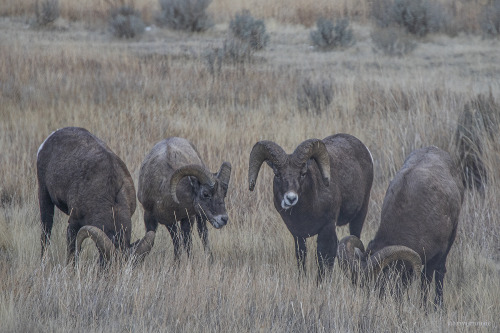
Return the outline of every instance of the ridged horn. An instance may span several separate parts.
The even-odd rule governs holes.
[[[365,258],[365,250],[361,241],[356,237],[351,235],[344,238],[339,242],[338,251],[338,258],[340,266],[344,272],[353,274],[355,280],[361,274],[365,278],[376,278],[387,266],[396,261],[403,261],[407,264],[406,269],[408,270],[412,269],[414,274],[418,274],[421,270],[422,265],[420,256],[413,250],[405,246],[396,245],[392,246],[388,246]],[[360,250],[362,254],[361,259],[356,253],[356,249]]]
[[[78,256],[81,250],[81,246],[84,240],[89,237],[93,240],[100,252],[104,257],[107,261],[111,258],[115,251],[115,247],[113,243],[104,232],[104,231],[94,226],[83,226],[79,231],[76,238],[76,257],[78,260]]]
[[[231,164],[228,162],[223,162],[218,172],[216,177],[224,184],[227,186],[229,185],[230,178],[231,174]]]
[[[142,261],[145,256],[150,252],[154,244],[155,237],[155,233],[154,231],[150,231],[146,233],[146,234],[141,240],[135,243],[132,249],[132,255],[136,257],[139,261]]]
[[[349,276],[355,281],[360,272],[366,270],[366,261],[362,260],[363,258],[356,257],[356,253],[360,251],[363,256],[365,252],[365,249],[363,244],[360,239],[355,236],[351,235],[343,238],[339,243],[338,248],[338,252],[337,256],[339,263],[339,265],[345,274]]]
[[[178,197],[177,199],[176,192],[177,186],[181,179],[185,177],[190,176],[196,177],[201,184],[205,184],[211,187],[215,186],[215,181],[213,175],[205,168],[199,165],[193,164],[181,167],[174,172],[171,178],[170,183],[170,193],[175,203],[179,204]]]
[[[396,245],[385,247],[379,251],[370,256],[369,260],[369,264],[372,268],[372,276],[376,278],[384,269],[392,263],[396,261],[403,261],[410,266],[405,267],[406,270],[412,269],[415,274],[419,274],[421,270],[422,264],[421,259],[418,253],[411,249],[405,246]]]
[[[297,147],[292,155],[292,160],[296,165],[300,166],[305,163],[311,158],[315,160],[320,170],[324,184],[329,187],[330,177],[330,160],[328,152],[325,145],[322,140],[316,139],[310,139],[303,142]]]
[[[255,188],[256,180],[262,164],[265,160],[269,160],[273,164],[278,167],[283,166],[287,158],[287,155],[283,149],[277,144],[271,141],[264,140],[258,142],[254,145],[250,154],[249,163],[248,182],[249,180],[249,189],[251,192]]]

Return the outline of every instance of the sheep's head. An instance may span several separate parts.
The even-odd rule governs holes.
[[[287,155],[281,147],[275,143],[270,141],[261,141],[256,143],[251,151],[249,163],[249,188],[251,192],[254,189],[256,180],[261,166],[264,161],[273,169],[275,175],[274,180],[274,191],[275,199],[281,202],[282,209],[289,209],[298,203],[306,179],[311,177],[309,165],[313,160],[317,164],[320,171],[323,183],[328,187],[330,179],[330,162],[328,153],[324,144],[321,140],[315,139],[311,139],[305,141],[299,145],[291,155]]]
[[[176,193],[177,186],[181,179],[185,177],[189,177],[191,184],[193,199],[193,203],[194,209],[199,216],[206,219],[216,228],[221,228],[228,223],[228,217],[225,205],[225,199],[230,181],[231,167],[230,163],[224,162],[217,173],[213,174],[200,165],[189,165],[182,167],[175,171],[171,178],[170,185],[170,192],[173,199],[176,203],[179,203]]]
[[[353,282],[359,281],[363,282],[375,279],[389,266],[397,262],[402,263],[402,267],[408,272],[412,273],[414,276],[418,276],[422,266],[421,258],[415,251],[405,246],[396,245],[392,246],[387,246],[373,253],[369,251],[365,252],[364,244],[355,236],[352,235],[344,237],[339,243],[338,248],[338,258],[341,269],[351,278]]]

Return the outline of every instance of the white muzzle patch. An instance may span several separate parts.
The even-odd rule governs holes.
[[[281,203],[282,208],[286,210],[294,206],[298,201],[298,195],[297,193],[293,191],[286,192]]]
[[[221,228],[227,224],[228,220],[228,216],[224,214],[222,214],[214,217],[212,222],[211,222],[213,226],[217,229]]]

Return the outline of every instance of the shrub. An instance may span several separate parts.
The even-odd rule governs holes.
[[[46,26],[55,21],[60,15],[59,0],[43,0],[40,7],[39,1],[36,1],[35,8],[36,24],[39,26]]]
[[[157,19],[158,24],[164,26],[177,30],[184,30],[194,32],[199,32],[204,31],[213,26],[213,22],[206,12],[207,7],[211,4],[212,0],[159,0],[161,12]]]
[[[205,52],[204,57],[206,64],[211,75],[219,74],[222,68],[222,64],[225,63],[233,65],[243,65],[251,61],[254,51],[248,42],[233,38],[224,40],[222,48],[216,47]]]
[[[139,12],[135,10],[133,6],[124,5],[120,7],[112,9],[110,16],[110,21],[109,21],[112,33],[115,37],[124,38],[133,38],[143,33],[145,29],[145,25],[142,20]]]
[[[226,62],[230,62],[234,64],[238,63],[242,63],[249,62],[253,54],[253,49],[248,42],[232,38],[230,38],[225,40],[223,46],[222,53]]]
[[[417,44],[406,32],[401,30],[401,28],[393,27],[389,27],[385,28],[377,28],[371,33],[371,37],[373,42],[375,52],[380,51],[389,56],[403,56],[412,52],[416,48]]]
[[[431,32],[437,32],[450,25],[450,19],[443,7],[440,3],[428,0],[375,0],[372,5],[371,14],[374,19],[377,26],[384,28],[385,27],[398,26],[403,28],[409,33],[422,37]]]
[[[486,36],[495,37],[500,35],[500,0],[492,0],[489,5],[484,6],[480,13],[479,21],[481,28],[483,32]]]
[[[300,110],[310,111],[319,114],[332,102],[333,98],[333,85],[331,80],[324,79],[316,82],[308,78],[304,78],[299,84],[297,91],[297,99],[299,111]]]
[[[230,21],[229,28],[232,36],[241,40],[248,43],[251,48],[255,50],[260,50],[265,48],[269,40],[269,36],[266,32],[266,28],[265,24],[262,20],[258,20],[254,19],[248,10],[244,10],[240,13],[235,15],[235,18]]]
[[[310,38],[314,46],[319,49],[324,51],[333,49],[339,47],[347,47],[353,45],[355,42],[353,35],[352,29],[348,28],[349,24],[348,19],[341,19],[336,24],[331,20],[321,18],[317,20],[317,30],[311,31]]]

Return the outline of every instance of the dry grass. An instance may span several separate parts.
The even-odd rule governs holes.
[[[419,46],[411,56],[393,60],[373,54],[367,25],[354,24],[357,46],[341,52],[325,53],[313,52],[308,43],[309,29],[296,25],[276,23],[270,26],[271,44],[250,63],[238,66],[224,65],[218,75],[211,76],[202,55],[207,48],[222,44],[225,34],[224,25],[198,36],[155,29],[133,43],[113,40],[111,36],[73,24],[65,31],[35,31],[25,28],[22,18],[0,18],[0,310],[0,331],[65,331],[264,332],[485,331],[498,331],[500,307],[500,212],[499,141],[486,143],[484,153],[490,181],[484,202],[473,193],[466,196],[457,238],[448,259],[448,272],[445,278],[445,310],[426,314],[418,307],[418,283],[413,284],[402,301],[378,299],[376,291],[355,288],[336,268],[323,285],[315,286],[314,238],[307,241],[311,251],[307,264],[310,274],[298,281],[291,237],[271,204],[271,171],[264,167],[254,192],[248,192],[247,175],[248,155],[254,143],[262,138],[277,141],[289,152],[305,139],[346,131],[360,138],[371,149],[375,162],[375,179],[362,241],[370,241],[377,228],[385,189],[407,154],[413,149],[432,144],[453,152],[453,140],[458,116],[468,100],[491,89],[494,96],[500,96],[498,41],[488,41],[472,36],[449,37],[435,36]],[[65,230],[67,217],[58,211],[47,261],[40,263],[40,232],[35,163],[38,146],[53,130],[66,126],[82,126],[101,137],[127,164],[136,182],[140,163],[155,142],[169,136],[184,136],[194,143],[213,171],[226,159],[234,165],[227,202],[231,222],[221,230],[209,229],[214,261],[210,264],[203,254],[200,240],[195,236],[193,256],[174,264],[172,244],[164,227],[160,227],[154,249],[139,268],[113,266],[107,274],[97,272],[95,249],[87,243],[80,270],[65,267]],[[306,78],[331,80],[334,100],[321,112],[314,115],[298,110],[297,87]],[[251,13],[258,17],[269,10],[280,17],[300,4],[256,1]],[[244,5],[223,0],[213,2],[214,9],[225,7],[220,17],[229,17]],[[133,241],[144,234],[141,207],[133,215]],[[346,228],[338,228],[339,238],[347,233]],[[136,1],[141,6],[151,2]],[[473,326],[486,322],[486,327]]]

